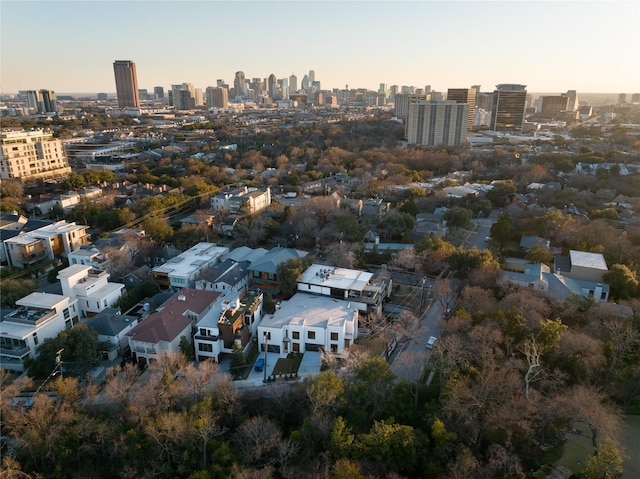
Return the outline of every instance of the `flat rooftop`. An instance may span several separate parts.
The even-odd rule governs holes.
[[[177,256],[170,259],[164,264],[153,269],[154,272],[166,273],[175,276],[188,276],[194,272],[216,260],[229,252],[228,247],[218,246],[212,243],[200,243]]]
[[[343,290],[351,290],[361,292],[370,283],[373,278],[373,273],[353,269],[341,268],[317,264],[313,264],[303,273],[299,280],[300,283],[308,284]]]
[[[52,309],[61,302],[69,299],[67,296],[42,292],[34,292],[16,301],[17,305],[25,306],[35,308],[39,308],[51,310]]]
[[[569,255],[572,266],[576,266],[607,271],[608,269],[606,262],[603,255],[599,253],[594,253],[572,250],[570,250]]]
[[[259,326],[279,329],[287,325],[303,325],[307,327],[314,327],[325,328],[332,326],[342,328],[346,321],[352,321],[358,314],[357,303],[325,296],[302,293],[296,293],[289,300],[281,302],[281,307],[272,314],[265,315]]]

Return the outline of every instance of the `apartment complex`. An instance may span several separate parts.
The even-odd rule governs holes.
[[[26,91],[27,101],[29,108],[34,108],[38,114],[57,113],[58,109],[55,93],[54,91],[45,89],[39,90],[30,90]]]
[[[1,148],[0,159],[0,179],[18,178],[25,182],[40,179],[47,179],[65,177],[71,172],[61,141],[53,138],[53,133],[42,130],[23,131],[3,131],[0,135]]]
[[[457,103],[453,101],[421,101],[410,103],[405,129],[405,136],[410,144],[433,146],[443,144],[451,146],[458,146],[466,142],[469,117],[469,105],[465,103]]]
[[[127,60],[116,60],[113,65],[115,78],[118,106],[121,108],[131,107],[136,108],[140,108],[140,102],[135,62]]]

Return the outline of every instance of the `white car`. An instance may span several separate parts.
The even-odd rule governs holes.
[[[428,339],[427,343],[426,348],[432,350],[437,340],[437,338],[433,336],[432,336]]]

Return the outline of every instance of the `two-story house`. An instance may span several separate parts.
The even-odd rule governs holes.
[[[277,268],[280,263],[297,258],[301,258],[309,254],[304,251],[290,248],[277,247],[267,251],[261,258],[254,259],[248,268],[250,275],[250,286],[278,297],[281,293],[280,287],[278,283]]]
[[[361,313],[381,313],[383,303],[390,291],[390,280],[381,280],[375,281],[373,273],[353,269],[341,268],[318,264],[313,264],[302,274],[297,284],[297,291],[302,292],[327,296],[352,302]]]
[[[72,265],[60,271],[59,270],[57,277],[60,281],[63,294],[78,301],[78,306],[80,310],[82,317],[90,317],[108,308],[111,308],[120,297],[124,288],[124,284],[108,282],[109,274],[105,271],[95,270],[89,265]]]
[[[220,297],[220,293],[216,292],[185,288],[173,295],[127,334],[129,345],[133,358],[140,363],[144,364],[156,359],[160,356],[179,352],[180,339],[184,336],[189,343],[193,343],[192,329],[214,306]]]
[[[359,311],[356,303],[346,300],[339,300],[329,296],[296,293],[289,300],[281,302],[281,307],[272,314],[266,314],[258,327],[257,338],[260,350],[285,355],[291,352],[300,352],[326,350],[338,355],[342,354],[346,348],[350,347],[358,337]]]
[[[211,243],[201,242],[186,251],[175,257],[170,259],[165,263],[152,269],[151,277],[161,288],[194,288],[196,280],[200,278],[202,271],[213,266],[221,261],[221,257],[229,252],[228,248]]]
[[[0,323],[0,368],[9,370],[20,371],[25,371],[24,362],[26,358],[35,358],[37,354],[37,347],[46,339],[55,337],[66,328],[70,328],[78,322],[79,309],[77,305],[77,300],[61,295],[39,292],[35,292],[16,301],[17,309],[4,316]]]

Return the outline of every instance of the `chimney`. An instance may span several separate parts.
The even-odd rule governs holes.
[[[186,296],[182,293],[179,294],[177,299],[180,301],[186,301]]]

